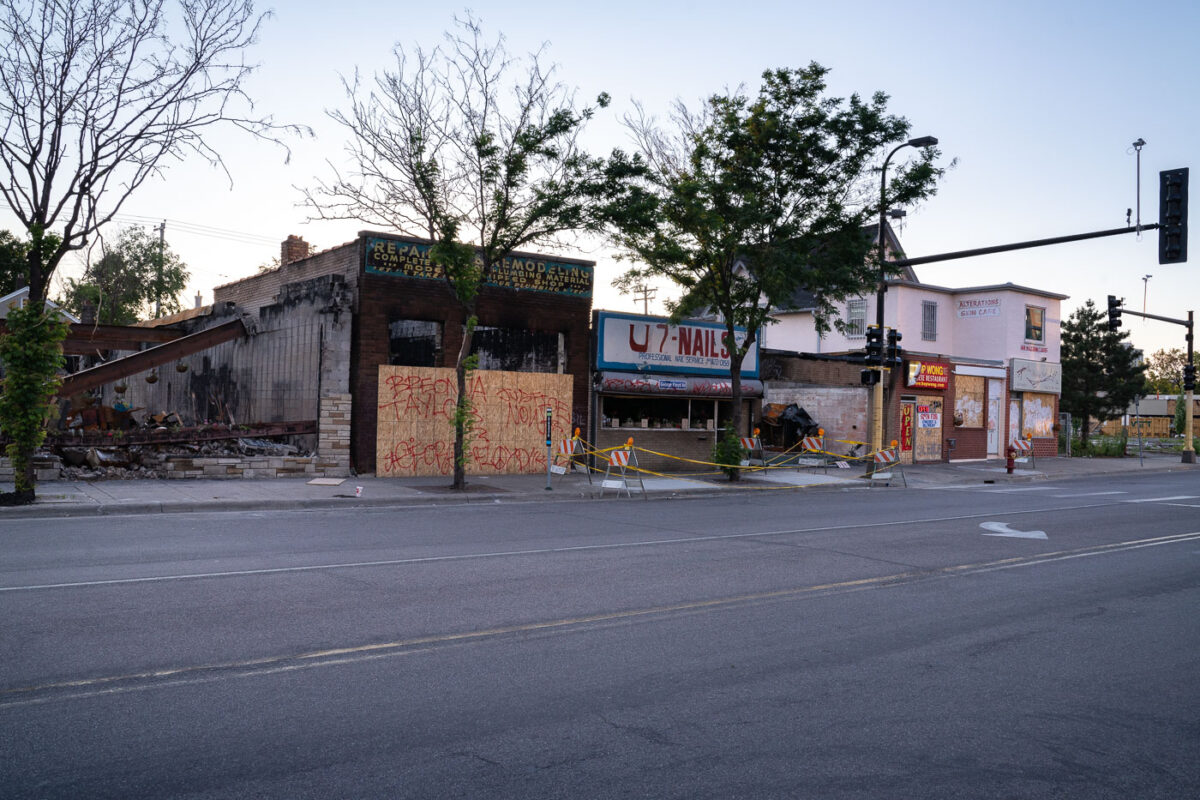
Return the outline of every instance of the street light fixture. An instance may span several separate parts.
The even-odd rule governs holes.
[[[893,149],[884,160],[881,172],[881,183],[878,239],[879,281],[877,292],[877,306],[876,323],[882,337],[884,326],[884,295],[886,291],[886,276],[885,271],[886,257],[884,233],[887,213],[886,196],[886,178],[888,165],[892,157],[901,149],[905,147],[924,148],[938,145],[938,138],[931,136],[924,136],[911,139]],[[883,433],[883,363],[877,365],[880,372],[879,380],[874,386],[874,393],[871,450],[876,452],[882,449]]]

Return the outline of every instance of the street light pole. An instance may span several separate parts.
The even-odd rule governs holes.
[[[918,148],[938,145],[938,138],[929,136],[911,139],[893,149],[884,160],[881,172],[881,180],[878,239],[879,280],[877,291],[876,323],[882,340],[884,327],[884,310],[886,286],[886,266],[885,229],[887,208],[886,199],[886,178],[888,165],[892,157],[902,148],[911,146]],[[878,380],[874,385],[872,416],[872,434],[871,451],[876,452],[882,449],[883,437],[883,363],[877,366],[879,373]]]

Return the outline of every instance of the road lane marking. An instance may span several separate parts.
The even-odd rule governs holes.
[[[1007,523],[1001,522],[984,522],[979,526],[990,532],[981,535],[1003,537],[1046,540],[1048,537],[1044,531],[1022,531],[1011,529]]]
[[[909,585],[924,581],[965,576],[1192,541],[1200,541],[1200,531],[982,562],[963,564],[777,590],[512,625],[469,631],[416,637],[386,642],[325,649],[289,655],[196,665],[11,688],[0,690],[0,709],[163,688],[195,685],[233,678],[263,676],[311,668],[343,665],[428,652],[439,646],[454,646],[516,634],[575,630],[585,626],[688,613],[701,613],[763,602],[814,597]]]
[[[1169,497],[1148,498],[1127,500],[1122,502],[1131,503],[1139,503],[1162,502],[1180,500],[1196,499],[1200,496],[1167,496]]]
[[[357,562],[344,562],[212,572],[190,573],[26,585],[0,586],[0,593],[109,586],[207,579],[298,573],[345,569],[415,565],[481,559],[503,558],[683,544],[693,544],[802,534],[891,527],[971,520],[997,516],[997,511],[982,513],[902,520],[893,520],[802,528],[682,537],[519,550],[482,552]],[[1002,515],[1041,514],[1105,507],[1114,503],[1092,503],[1048,508],[1004,510]]]
[[[1039,486],[1035,487],[1020,487],[996,489],[988,489],[982,490],[986,493],[1008,493],[1025,492],[1048,491],[1052,490],[1053,487],[1048,487]]]
[[[1104,491],[1102,492],[1092,492],[1073,494],[1065,494],[1053,495],[1054,498],[1073,498],[1111,495],[1126,494],[1129,492],[1125,491]]]

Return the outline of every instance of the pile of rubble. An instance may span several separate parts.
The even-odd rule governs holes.
[[[55,453],[61,460],[61,478],[68,480],[105,480],[166,479],[168,470],[167,460],[172,457],[218,457],[311,455],[295,446],[261,439],[244,438],[194,443],[105,447],[59,446]]]

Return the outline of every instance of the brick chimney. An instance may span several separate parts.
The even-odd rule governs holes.
[[[289,235],[286,240],[281,243],[281,255],[280,259],[281,267],[308,257],[310,252],[310,245],[301,237],[293,235]]]

